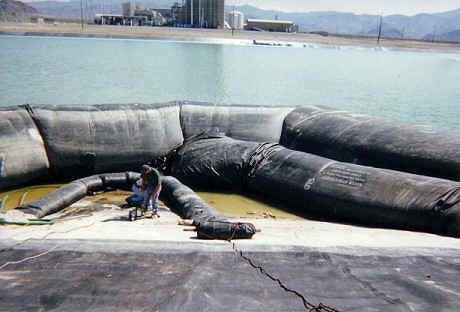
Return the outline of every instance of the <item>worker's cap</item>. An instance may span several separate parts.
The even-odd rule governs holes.
[[[150,168],[150,166],[146,165],[142,165],[141,170],[142,174],[143,173],[147,172]]]

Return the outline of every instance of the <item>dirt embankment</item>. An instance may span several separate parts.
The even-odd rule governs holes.
[[[392,48],[410,49],[437,50],[449,52],[460,52],[460,43],[438,42],[432,42],[413,40],[389,39],[381,39],[378,45],[376,39],[377,38],[353,36],[324,36],[317,34],[291,33],[280,33],[245,31],[237,31],[214,29],[200,29],[184,28],[162,27],[139,27],[119,26],[97,25],[84,25],[68,23],[46,24],[18,23],[0,23],[0,32],[7,33],[55,34],[80,36],[133,37],[150,39],[188,40],[192,41],[215,42],[226,42],[232,40],[236,43],[240,41],[250,42],[254,40],[260,40],[294,42],[306,44],[314,44],[340,46],[355,46],[374,47],[378,46]]]

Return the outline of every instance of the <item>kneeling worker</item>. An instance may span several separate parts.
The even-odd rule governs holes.
[[[141,169],[141,177],[133,186],[133,194],[126,199],[129,205],[140,206],[143,210],[147,212],[152,210],[152,200],[153,202],[153,213],[159,217],[158,210],[158,199],[161,189],[161,180],[160,173],[156,169],[152,167],[147,165],[143,165]]]
[[[141,178],[142,180],[141,185],[141,189],[144,193],[144,200],[142,206],[143,209],[148,211],[152,209],[152,200],[153,202],[153,213],[158,216],[158,199],[161,189],[161,179],[160,174],[157,169],[147,165],[143,165],[141,171]]]

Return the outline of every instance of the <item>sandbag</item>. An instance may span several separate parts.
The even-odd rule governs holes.
[[[279,142],[284,118],[294,108],[263,106],[244,106],[240,105],[222,106],[217,106],[211,103],[189,102],[184,102],[181,108],[181,122],[184,138],[187,139],[201,133],[221,133],[231,138],[243,140],[260,142],[264,141],[271,142]]]
[[[238,160],[235,168],[244,168],[239,175],[233,174],[235,185],[242,177],[246,192],[255,192],[285,202],[293,208],[315,217],[325,218],[330,221],[350,222],[356,224],[424,231],[445,234],[460,237],[460,183],[452,181],[412,174],[339,162],[315,155],[288,149],[280,145],[272,143],[256,144],[224,138],[212,138],[206,154],[213,155],[213,159],[201,156],[195,152],[207,143],[205,139],[189,143],[184,146],[182,158],[194,163],[194,167],[201,170],[190,170],[181,172],[188,181],[202,185],[202,175],[204,174],[210,185],[213,179],[220,183],[222,171],[212,170],[219,167],[222,158],[226,158],[228,153],[240,151],[249,157],[239,157],[235,154],[232,159],[245,159],[245,163]],[[233,167],[230,163],[225,167]]]
[[[204,134],[190,138],[176,153],[172,158],[169,169],[171,174],[187,184],[203,187],[210,190],[229,189],[241,189],[244,185],[247,166],[252,152],[260,143],[236,140],[217,134],[213,135]]]
[[[141,165],[157,157],[166,155],[171,150],[182,145],[183,139],[179,116],[180,106],[174,102],[170,103],[142,105],[138,104],[116,105],[84,105],[62,106],[55,105],[30,107],[31,113],[45,141],[52,171],[57,176],[81,177],[90,175],[94,173],[127,170],[139,170]]]
[[[26,213],[32,214],[40,218],[59,211],[69,206],[88,195],[97,192],[114,189],[129,189],[140,175],[138,173],[130,172],[123,172],[121,173],[112,173],[95,175],[73,181],[25,205],[16,208]]]
[[[0,109],[0,191],[16,185],[20,185],[48,174],[49,164],[45,149],[44,143],[36,126],[26,110],[22,107],[4,107]]]
[[[189,219],[193,220],[193,224],[196,225],[206,221],[214,221],[218,220],[223,221],[227,219],[218,212],[210,205],[200,197],[191,189],[172,176],[162,177],[162,190],[160,194],[161,200],[174,212],[184,219]]]
[[[366,116],[323,107],[310,106],[296,108],[286,116],[281,137],[280,143],[288,148],[311,153],[336,160],[369,166],[390,169],[460,181],[460,132],[417,125],[410,125],[400,122]]]

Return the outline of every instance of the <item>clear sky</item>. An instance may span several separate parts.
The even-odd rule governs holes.
[[[389,15],[394,14],[413,15],[421,13],[432,13],[448,11],[460,8],[460,0],[382,0],[378,1],[374,0],[226,0],[226,5],[242,5],[247,4],[266,9],[295,12],[296,11],[302,12],[317,11],[331,11],[350,12],[358,14],[378,14]]]

